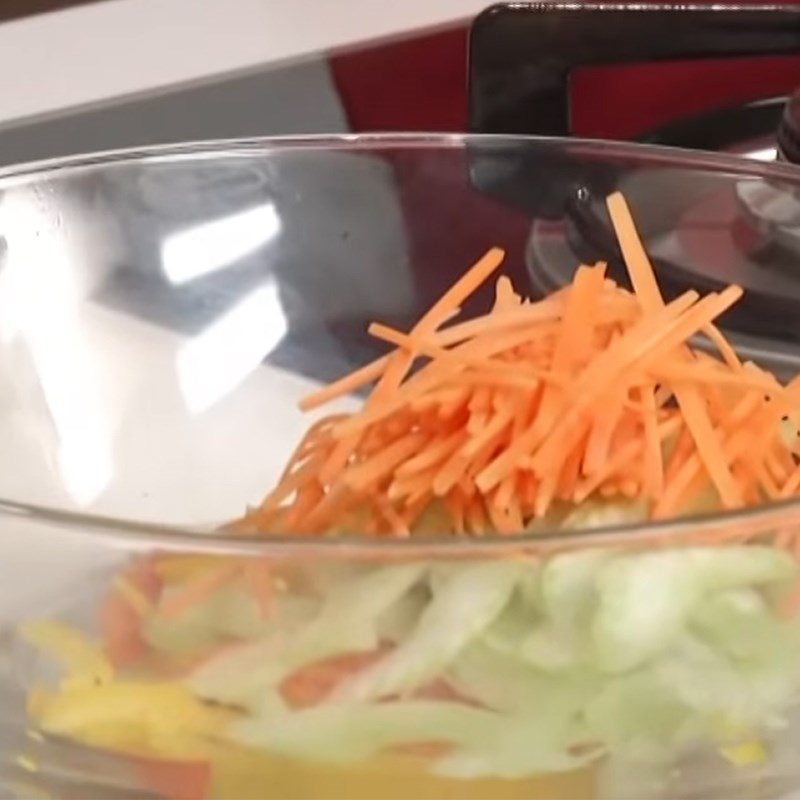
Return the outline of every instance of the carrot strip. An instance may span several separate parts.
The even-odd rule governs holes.
[[[434,331],[451,316],[454,310],[485,281],[488,276],[500,266],[505,254],[500,248],[492,248],[444,294],[414,327],[410,335],[411,342]],[[416,356],[416,351],[413,345],[405,352],[397,351],[390,356],[371,395],[367,401],[367,409],[379,407],[384,400],[396,391],[407,374]],[[360,438],[352,431],[349,436],[342,438],[329,458],[323,466],[321,471],[324,482],[329,483],[344,468],[358,444]]]
[[[512,349],[524,343],[528,343],[547,334],[548,330],[544,326],[532,327],[520,327],[501,333],[497,333],[490,336],[477,337],[450,349],[431,343],[421,342],[416,345],[418,352],[437,361],[436,367],[447,364],[455,371],[466,366],[489,366],[484,363],[487,358]],[[404,334],[385,325],[372,324],[369,332],[374,336],[399,347],[411,347],[413,340],[410,334]],[[539,369],[531,366],[531,372],[540,373]],[[542,374],[551,372],[542,370]]]
[[[492,310],[494,312],[518,307],[523,299],[515,293],[512,282],[508,276],[503,275],[498,278],[495,289],[495,301]]]
[[[742,363],[735,351],[728,341],[717,327],[714,324],[710,323],[702,329],[703,333],[710,339],[717,349],[726,364],[732,369],[737,372],[742,368]]]
[[[697,449],[680,469],[671,484],[665,487],[664,492],[653,510],[653,518],[663,518],[672,514],[685,490],[703,465],[702,455]],[[738,458],[742,457],[759,437],[763,436],[766,428],[772,421],[768,416],[765,420],[763,412],[757,412],[754,416],[755,420],[745,429],[739,428],[729,430],[723,442],[723,457],[729,464]]]
[[[445,507],[450,511],[455,534],[462,534],[466,533],[465,516],[466,505],[462,496],[458,491],[450,491],[442,497]]]
[[[664,478],[664,485],[668,484],[672,481],[684,462],[689,458],[693,449],[693,441],[690,432],[685,426],[681,425],[678,438],[670,455],[665,469]]]
[[[613,345],[605,352],[601,354],[577,376],[573,393],[576,397],[571,406],[551,429],[547,438],[534,456],[533,468],[542,476],[549,469],[558,468],[563,461],[564,451],[575,444],[586,425],[584,411],[600,391],[607,389],[624,368],[626,361],[633,362],[652,344],[653,339],[664,338],[668,323],[681,320],[681,315],[695,303],[698,294],[690,291],[673,301],[662,309],[635,324]],[[478,476],[476,481],[481,491],[488,491],[499,482],[525,452],[535,448],[542,439],[541,425],[538,418],[529,429]]]
[[[435,330],[454,309],[459,306],[474,293],[501,264],[505,257],[505,252],[500,248],[494,247],[489,250],[451,286],[418,322],[414,330],[420,334]]]
[[[505,433],[507,428],[514,422],[515,414],[514,410],[510,407],[500,411],[492,417],[485,427],[471,436],[461,449],[462,456],[467,459],[473,459],[484,447],[488,443],[498,439]]]
[[[511,473],[502,481],[493,497],[492,502],[499,510],[507,512],[511,505],[514,494],[516,489],[517,477],[516,473]]]
[[[368,333],[394,347],[388,354],[304,398],[306,409],[374,384],[360,411],[315,422],[296,450],[274,490],[236,526],[242,532],[321,533],[356,527],[376,535],[408,536],[430,503],[446,508],[451,532],[481,535],[491,528],[506,535],[523,530],[532,518],[544,516],[555,501],[577,505],[593,494],[648,502],[655,518],[681,512],[696,493],[711,487],[728,509],[800,492],[800,471],[791,448],[777,434],[781,414],[800,420],[800,378],[783,387],[770,373],[742,362],[716,322],[743,294],[735,284],[701,298],[694,290],[666,303],[623,196],[615,193],[606,201],[633,290],[622,289],[606,276],[604,263],[578,267],[571,284],[536,304],[522,298],[505,275],[497,279],[490,311],[466,321],[456,320],[463,303],[500,267],[503,251],[493,247],[440,297],[407,333],[375,321]],[[694,350],[692,344],[698,335],[710,341],[712,352]]]
[[[486,532],[487,524],[486,516],[483,509],[482,498],[476,496],[469,501],[466,508],[465,517],[465,524],[468,531],[473,534],[480,536]]]
[[[574,502],[579,503],[584,501],[600,486],[610,477],[616,474],[629,463],[640,455],[644,446],[644,441],[640,439],[635,439],[618,449],[612,458],[599,470],[579,484],[574,495]],[[659,425],[659,434],[661,441],[676,432],[680,426],[680,419],[674,418]]]
[[[625,198],[621,193],[615,192],[608,197],[606,201],[609,213],[635,294],[641,301],[646,312],[663,306],[663,299],[656,280],[655,274],[637,230]]]
[[[719,492],[723,504],[727,507],[736,507],[742,504],[742,499],[725,458],[720,444],[701,399],[694,389],[684,386],[676,386],[676,395],[701,457]],[[615,193],[607,199],[608,208],[636,295],[641,301],[645,312],[652,313],[664,307],[664,302],[657,284],[654,271],[649,261],[626,202],[620,193]],[[704,320],[700,327],[710,324],[711,320]]]
[[[421,453],[411,458],[397,468],[395,476],[399,478],[413,475],[429,467],[434,466],[447,458],[464,442],[465,434],[462,430],[458,429],[448,435],[433,442]]]
[[[782,484],[787,480],[792,470],[787,470],[781,460],[774,448],[770,448],[765,456],[765,466],[771,478],[776,482]]]
[[[644,407],[644,435],[645,439],[644,482],[644,491],[647,496],[656,500],[662,493],[664,484],[663,463],[661,447],[661,441],[658,430],[658,423],[656,415],[655,397],[654,388],[650,387],[646,389],[640,389],[640,397]]]
[[[397,537],[404,538],[410,536],[410,530],[400,513],[397,512],[391,502],[384,498],[377,495],[375,502],[378,512],[388,525],[392,534]]]
[[[302,399],[299,404],[300,411],[307,412],[313,410],[342,396],[349,394],[366,385],[380,378],[389,363],[390,355],[385,355],[313,393]]]
[[[468,465],[468,461],[460,451],[453,454],[444,464],[435,475],[432,486],[434,495],[441,497],[446,495],[459,481],[465,473]]]
[[[367,462],[354,467],[346,473],[344,479],[351,488],[356,491],[362,491],[388,475],[421,447],[427,438],[424,434],[416,433],[407,435],[386,448]]]

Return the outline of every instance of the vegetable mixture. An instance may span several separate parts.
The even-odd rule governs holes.
[[[149,782],[169,796],[235,796],[218,778],[229,756],[345,769],[372,762],[410,764],[422,775],[497,786],[614,762],[667,766],[698,747],[709,748],[726,768],[752,768],[768,761],[773,733],[784,727],[800,693],[800,573],[795,530],[755,534],[745,527],[671,541],[632,537],[626,546],[600,547],[565,536],[577,530],[753,505],[795,496],[800,488],[795,419],[800,409],[800,382],[782,385],[772,374],[739,358],[714,323],[743,293],[736,285],[701,298],[694,290],[665,303],[623,197],[614,194],[607,202],[634,291],[616,285],[602,263],[578,268],[572,284],[539,302],[526,301],[501,275],[491,311],[458,322],[459,306],[501,266],[503,251],[491,249],[406,334],[376,323],[369,331],[396,349],[304,400],[306,411],[373,383],[361,410],[315,421],[267,499],[229,527],[231,536],[512,536],[527,531],[526,546],[497,557],[436,559],[417,557],[380,563],[319,557],[304,563],[254,558],[159,554],[140,559],[115,578],[101,610],[97,640],[57,621],[32,622],[21,629],[28,641],[62,666],[58,684],[31,689],[29,713],[41,730],[139,758]],[[192,768],[193,783],[170,781],[156,765],[175,762]],[[536,547],[536,532],[559,530],[570,547]],[[351,797],[345,783],[328,796]]]

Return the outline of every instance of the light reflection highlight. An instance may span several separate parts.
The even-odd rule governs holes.
[[[756,160],[768,162],[772,162],[776,160],[777,152],[775,147],[768,147],[766,148],[758,149],[749,151],[743,154],[747,157]]]
[[[265,203],[253,208],[177,232],[166,237],[161,246],[162,271],[172,284],[183,284],[228,266],[244,256],[254,251],[277,235],[281,226],[278,214],[273,203]]]
[[[287,332],[287,320],[279,298],[277,285],[272,279],[246,297],[202,332],[184,344],[177,353],[177,368],[179,384],[187,406],[192,413],[201,413],[212,407],[240,384],[278,344]]]
[[[44,399],[48,420],[36,419],[37,409],[28,387],[19,385],[19,395],[26,404],[25,414],[34,418],[34,423],[58,470],[64,490],[80,506],[88,506],[101,495],[114,476],[111,427],[102,393],[102,375],[95,344],[82,326],[80,307],[83,293],[77,254],[73,252],[68,235],[50,206],[33,190],[18,189],[7,193],[0,208],[0,233],[8,242],[0,279],[0,332],[5,348],[4,358],[10,359],[14,353],[30,359]],[[6,363],[8,381],[16,382],[22,372]],[[15,350],[11,343],[18,338],[26,345],[23,350]],[[54,451],[50,440],[54,429],[56,441]]]

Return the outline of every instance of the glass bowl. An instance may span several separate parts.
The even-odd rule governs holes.
[[[790,268],[796,254],[798,170],[730,157],[611,143],[517,137],[379,135],[205,143],[75,158],[7,171],[0,177],[0,760],[2,796],[224,798],[779,798],[800,791],[800,769],[793,758],[800,739],[800,621],[778,614],[772,559],[800,530],[800,503],[793,501],[691,519],[479,538],[371,539],[357,536],[234,538],[218,529],[267,494],[309,422],[296,408],[302,395],[384,352],[365,330],[372,319],[407,329],[477,256],[494,244],[507,250],[506,271],[525,295],[548,291],[567,281],[581,260],[619,260],[600,206],[609,191],[625,191],[667,293],[737,281],[749,288],[748,301],[727,320],[736,348],[784,377],[798,372],[796,280]],[[384,670],[378,688],[338,680],[350,670],[373,666],[412,637],[419,647]],[[619,574],[662,609],[657,620],[614,609]],[[159,608],[189,584],[203,602]],[[598,634],[600,616],[617,629],[617,650]],[[628,649],[631,630],[649,641],[641,658]],[[480,292],[464,311],[484,307],[488,296]],[[706,542],[722,537],[731,543],[710,553]],[[697,569],[716,574],[698,589]]]

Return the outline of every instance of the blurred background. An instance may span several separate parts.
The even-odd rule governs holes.
[[[489,4],[485,0],[160,0],[3,0],[0,4],[0,165],[79,152],[184,140],[276,134],[394,130],[459,131],[467,128],[467,51],[469,22]],[[572,77],[572,124],[575,134],[627,138],[672,119],[715,106],[722,107],[787,93],[800,83],[800,56],[770,56],[743,62],[704,60],[701,85],[695,65],[680,62],[596,67],[577,70]]]

